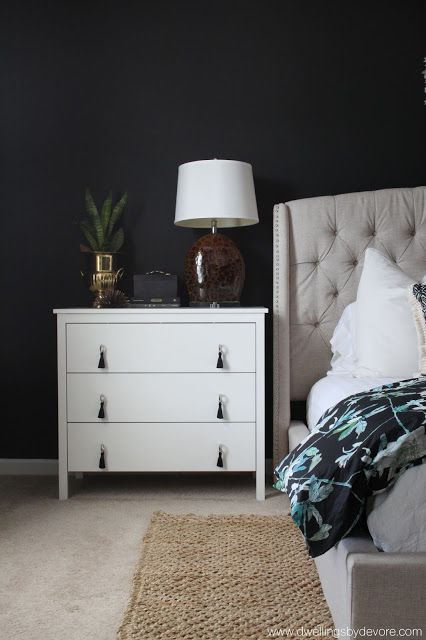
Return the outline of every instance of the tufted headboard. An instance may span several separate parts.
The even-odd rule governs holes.
[[[403,270],[416,279],[421,279],[426,271],[426,187],[381,190],[302,199],[276,205],[274,209],[274,461],[279,461],[288,450],[287,433],[290,421],[290,400],[305,400],[313,384],[327,373],[331,361],[330,338],[345,306],[355,300],[363,263],[364,252],[367,247],[374,247],[390,256]]]

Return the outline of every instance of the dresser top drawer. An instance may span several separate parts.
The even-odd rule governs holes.
[[[76,373],[111,372],[218,372],[255,372],[255,323],[246,322],[236,323],[111,323],[67,323],[66,328],[67,358],[67,371]]]

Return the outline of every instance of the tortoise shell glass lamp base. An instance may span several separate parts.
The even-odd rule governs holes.
[[[211,233],[205,235],[198,239],[189,250],[185,259],[185,280],[188,293],[190,306],[208,307],[213,306],[239,306],[245,275],[245,267],[243,258],[236,244],[226,236],[219,233],[214,229]]]
[[[175,225],[194,228],[211,228],[212,232],[198,239],[186,255],[185,264],[185,279],[188,292],[190,306],[216,307],[221,306],[239,306],[245,275],[244,261],[235,243],[227,237],[217,233],[217,228],[240,227],[258,223],[258,215],[251,164],[239,161],[211,159],[185,163],[179,166],[176,200]]]

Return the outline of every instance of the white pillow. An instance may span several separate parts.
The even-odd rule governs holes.
[[[365,260],[358,289],[356,305],[357,345],[358,367],[354,375],[363,376],[381,376],[399,378],[410,378],[416,375],[418,368],[418,350],[416,330],[407,296],[407,287],[415,281],[400,269],[395,263],[375,249],[368,248],[365,253]]]
[[[422,375],[426,375],[426,307],[425,303],[426,299],[426,284],[417,284],[409,287],[407,291],[410,303],[413,318],[417,333],[419,360],[419,371]]]
[[[330,341],[333,354],[331,361],[331,370],[327,372],[327,375],[334,374],[352,374],[356,371],[358,363],[356,352],[356,303],[355,302],[346,306],[336,326]]]

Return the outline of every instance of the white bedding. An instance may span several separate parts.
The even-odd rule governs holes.
[[[394,378],[376,378],[372,377],[360,378],[356,378],[348,374],[338,374],[330,373],[330,374],[316,382],[313,386],[308,396],[306,408],[307,426],[310,431],[315,427],[319,419],[326,410],[345,398],[351,395],[365,391],[398,380]]]
[[[391,552],[416,551],[426,551],[426,463],[407,470],[395,484],[385,492],[371,498],[367,506],[367,524],[374,543],[381,550]],[[322,414],[329,408],[346,397],[397,380],[393,378],[355,378],[350,375],[338,374],[330,374],[320,380],[312,387],[307,400],[307,424],[310,431],[314,428]]]

